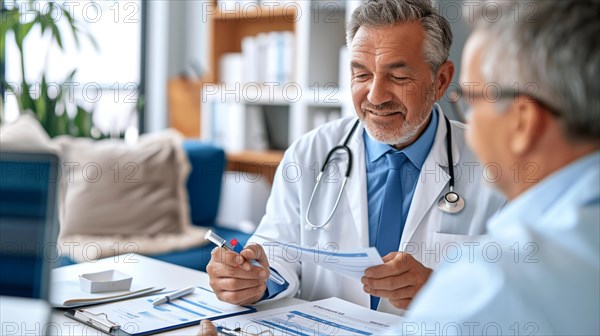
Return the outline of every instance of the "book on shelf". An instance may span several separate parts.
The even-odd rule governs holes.
[[[276,83],[281,87],[294,80],[294,33],[287,31],[274,31],[267,33],[260,33],[255,36],[247,36],[242,39],[241,44],[243,69],[232,67],[221,67],[221,78],[231,78],[229,72],[234,71],[242,75],[241,81],[243,84],[248,83],[256,83],[260,84],[265,82]],[[223,80],[225,84],[230,86],[236,83]]]
[[[258,151],[268,149],[268,143],[263,117],[263,112],[259,106],[246,105],[234,102],[222,102],[218,100],[211,102],[211,120],[209,136],[210,141],[230,152],[234,152],[246,150],[254,150]]]

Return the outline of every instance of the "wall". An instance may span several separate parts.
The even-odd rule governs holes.
[[[207,41],[206,23],[202,19],[202,11],[207,2],[196,0],[154,0],[145,2],[148,7],[147,34],[148,43],[146,83],[147,90],[146,111],[146,131],[150,132],[168,128],[168,123],[166,89],[168,78],[184,74],[188,76],[200,76],[204,70],[208,59],[205,40]]]
[[[461,66],[461,54],[466,40],[470,32],[470,29],[463,15],[463,1],[459,0],[440,0],[434,1],[434,5],[442,16],[449,20],[453,34],[453,43],[450,52],[449,59],[455,64],[455,72],[452,85],[454,86],[458,85],[459,77]],[[453,111],[446,97],[443,97],[439,103],[444,111],[450,119],[454,117]]]

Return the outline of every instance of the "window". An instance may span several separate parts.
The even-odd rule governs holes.
[[[124,1],[61,1],[56,3],[63,5],[80,25],[83,31],[88,31],[97,43],[97,49],[84,32],[79,37],[80,45],[78,49],[72,34],[65,28],[62,34],[64,50],[51,41],[48,30],[42,37],[39,27],[29,33],[24,44],[24,61],[26,65],[26,79],[32,83],[39,83],[43,72],[49,82],[62,83],[73,69],[78,69],[72,81],[67,83],[68,101],[75,101],[94,113],[93,123],[104,134],[118,134],[133,126],[137,128],[138,121],[137,110],[138,94],[142,79],[142,29],[142,0],[126,0]],[[5,70],[7,82],[14,84],[21,81],[19,53],[11,34],[7,37]],[[18,114],[18,105],[15,97],[7,94],[5,115],[7,120],[15,119]],[[55,21],[59,27],[65,27],[69,18],[57,12]],[[36,9],[49,11],[48,1],[35,2]],[[5,7],[16,6],[27,6],[25,0],[14,3],[5,3]],[[31,20],[27,11],[24,11],[21,20]],[[68,110],[69,113],[75,113],[74,109]]]

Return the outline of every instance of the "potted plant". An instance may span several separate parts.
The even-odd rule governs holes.
[[[39,27],[42,36],[50,34],[51,44],[55,44],[64,51],[63,38],[66,34],[72,35],[77,47],[80,47],[80,36],[85,36],[98,49],[97,43],[91,34],[82,28],[65,7],[59,4],[52,2],[42,4],[35,0],[6,2],[1,0],[0,51],[0,63],[5,64],[5,53],[8,33],[12,31],[20,58],[21,82],[17,85],[12,85],[2,78],[3,89],[13,93],[17,99],[20,111],[31,111],[40,122],[51,137],[65,134],[74,136],[85,137],[99,136],[99,132],[93,132],[92,115],[93,111],[88,110],[73,100],[67,98],[65,83],[72,82],[77,69],[73,69],[62,82],[49,84],[44,69],[35,83],[28,82],[26,76],[25,52],[30,52],[24,49],[24,42],[33,28]],[[60,27],[52,15],[58,13],[67,23]],[[76,112],[71,116],[67,112],[68,106]]]

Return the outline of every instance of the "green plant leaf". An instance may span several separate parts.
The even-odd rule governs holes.
[[[64,50],[61,33],[58,27],[54,22],[50,22],[49,25],[51,29],[52,33],[52,34],[54,38],[61,50]]]
[[[47,29],[49,29],[49,24],[48,26],[47,20],[44,16],[40,15],[38,15],[35,20],[40,26],[41,28],[41,35],[43,36]]]
[[[36,112],[38,116],[38,118],[43,124],[47,124],[48,118],[51,118],[51,114],[54,114],[52,109],[53,105],[51,101],[48,97],[47,91],[48,87],[45,75],[42,75],[40,86],[40,94],[38,98],[34,100],[36,108]]]
[[[69,123],[70,121],[66,112],[64,110],[62,114],[58,116],[55,113],[55,127],[54,132],[55,130],[55,136],[67,134],[69,134],[68,129],[69,131]]]
[[[23,51],[23,47],[24,39],[26,37],[25,32],[26,31],[22,28],[23,24],[20,21],[16,20],[12,22],[12,27],[9,29],[12,30],[14,34],[15,41],[19,50],[22,54]]]
[[[27,23],[18,25],[17,32],[18,30],[18,35],[21,42],[23,42],[25,38],[29,33],[35,24],[36,22],[34,21],[32,21]]]
[[[24,81],[21,84],[21,90],[22,90],[18,100],[20,107],[21,111],[30,110],[38,116],[38,112],[36,108],[34,100],[31,96],[30,91],[30,85]],[[38,118],[39,120],[39,115]]]
[[[75,24],[75,21],[67,9],[63,8],[61,8],[63,14],[68,20],[69,26],[71,30],[77,48],[79,49],[80,47],[80,42],[79,38],[78,29]]]
[[[64,82],[68,82],[72,80],[77,72],[78,69],[73,69],[65,79]]]
[[[92,113],[86,110],[82,107],[78,105],[77,108],[77,112],[74,119],[74,125],[76,129],[78,134],[77,136],[91,137],[92,121]]]
[[[50,137],[54,137],[56,134],[55,129],[56,125],[56,115],[53,110],[54,106],[53,101],[49,100],[45,102],[48,109],[47,113],[45,113],[44,118],[40,121],[48,133]]]

